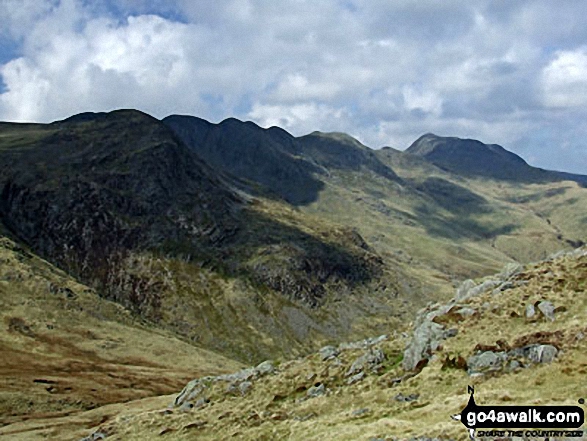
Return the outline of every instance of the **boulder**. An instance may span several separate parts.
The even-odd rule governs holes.
[[[429,321],[425,321],[414,330],[413,336],[411,341],[405,350],[402,365],[404,369],[409,371],[414,370],[423,359],[427,359],[431,356],[433,351],[437,349],[446,334],[442,325]]]
[[[255,369],[255,370],[259,376],[263,376],[274,373],[275,372],[275,368],[273,362],[269,360],[267,360],[259,364]]]
[[[541,301],[537,306],[540,311],[544,316],[552,321],[554,321],[555,320],[554,311],[555,310],[554,306],[551,302],[547,301]]]
[[[191,401],[199,396],[207,387],[200,379],[196,379],[189,382],[175,399],[174,404],[176,406],[181,406],[185,402]]]
[[[355,360],[349,369],[345,374],[347,377],[358,373],[367,369],[373,370],[385,360],[385,355],[382,350],[378,349],[372,349]]]
[[[331,359],[339,355],[340,352],[336,347],[332,346],[325,346],[319,350],[319,353],[322,360],[323,361]]]
[[[553,361],[556,356],[558,352],[557,348],[551,345],[535,345],[529,348],[528,354],[528,358],[535,363],[549,363]]]
[[[323,383],[317,383],[317,384],[311,387],[307,390],[307,395],[309,398],[313,398],[325,395],[326,391],[326,389]]]
[[[525,310],[525,317],[528,319],[534,318],[536,314],[535,308],[534,305],[530,304],[527,304]]]
[[[507,359],[507,355],[502,352],[485,351],[479,354],[469,357],[467,361],[468,371],[469,374],[482,373],[499,370]]]

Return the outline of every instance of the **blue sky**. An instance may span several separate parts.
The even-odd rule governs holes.
[[[215,122],[232,116],[267,126],[278,125],[298,136],[315,130],[347,132],[375,149],[386,145],[403,149],[423,133],[476,138],[488,143],[498,143],[539,167],[587,174],[587,25],[587,2],[570,0],[559,2],[543,0],[492,1],[372,0],[219,0],[214,2],[193,0],[0,0],[0,120],[48,122],[85,111],[104,111],[120,108],[137,108],[160,118],[175,113],[196,115]]]

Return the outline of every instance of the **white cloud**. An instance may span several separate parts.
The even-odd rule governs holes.
[[[342,127],[349,126],[349,122],[350,116],[347,110],[343,108],[336,108],[326,105],[322,105],[310,102],[306,103],[291,105],[268,105],[259,103],[255,103],[247,116],[256,121],[263,127],[279,126],[297,135],[301,135],[311,132],[320,128],[321,131],[340,131]]]
[[[547,66],[544,69],[542,73],[542,85],[544,102],[546,106],[563,108],[585,106],[587,105],[587,48],[583,48],[573,51],[562,51],[557,54],[555,59]]]
[[[280,125],[294,133],[336,130],[356,134],[368,145],[406,147],[420,134],[430,131],[520,146],[528,131],[547,124],[554,129],[570,119],[580,121],[587,115],[586,52],[587,29],[580,21],[587,11],[586,2],[574,0],[555,5],[543,0],[497,3],[486,0],[476,2],[448,1],[326,0],[317,3],[309,0],[221,0],[209,3],[186,0],[113,0],[93,2],[78,0],[0,0],[1,34],[10,36],[18,46],[18,57],[0,66],[4,92],[0,94],[0,120],[50,121],[83,111],[135,107],[159,117],[172,113],[191,113],[216,122],[230,116],[251,118],[262,125]],[[579,125],[570,146],[587,137],[583,125]],[[543,167],[557,154],[552,147],[550,156],[545,148],[540,155]]]

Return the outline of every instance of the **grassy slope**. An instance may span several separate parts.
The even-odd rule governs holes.
[[[242,439],[269,440],[273,439],[310,440],[367,440],[373,437],[405,439],[414,436],[440,437],[466,440],[467,433],[462,425],[451,420],[449,415],[460,412],[468,400],[467,385],[475,384],[477,404],[576,404],[587,392],[583,379],[587,371],[587,329],[585,325],[587,318],[587,252],[581,257],[567,255],[551,261],[528,265],[514,280],[529,282],[496,295],[489,292],[466,302],[481,314],[450,323],[460,331],[456,337],[444,341],[436,356],[420,373],[397,384],[390,381],[403,373],[399,363],[406,340],[400,336],[379,345],[388,357],[380,374],[370,374],[361,382],[351,386],[344,384],[343,374],[356,357],[365,351],[355,350],[342,351],[341,364],[321,361],[317,354],[282,364],[277,374],[257,381],[245,397],[227,396],[222,385],[210,390],[211,405],[188,412],[177,410],[165,411],[173,396],[85,413],[85,418],[105,416],[106,421],[98,427],[113,440],[186,439]],[[501,339],[513,345],[520,337],[537,341],[536,332],[559,332],[559,336],[546,338],[563,350],[552,364],[535,365],[516,371],[472,378],[462,369],[442,367],[446,356],[461,355],[466,358],[472,355],[477,344],[490,345]],[[531,321],[524,318],[524,306],[538,300],[550,300],[558,309],[555,322],[543,318]],[[326,396],[300,401],[309,387],[320,380],[331,390]],[[400,393],[407,395],[418,392],[419,398],[412,402],[398,402],[393,398]],[[66,432],[56,430],[54,439],[67,439]],[[50,430],[40,430],[36,435],[45,437]],[[352,412],[365,408],[358,414]]]
[[[418,157],[388,149],[377,151],[378,158],[393,169],[403,179],[403,183],[392,182],[366,170],[358,172],[344,171],[332,171],[317,201],[303,208],[304,212],[354,227],[391,266],[397,265],[423,293],[431,299],[448,297],[456,284],[465,278],[487,275],[511,261],[527,262],[540,259],[560,249],[571,249],[587,239],[584,233],[587,220],[579,207],[587,205],[587,190],[572,182],[559,182],[544,184],[519,184],[480,178],[464,178],[444,171]]]
[[[195,374],[209,372],[225,372],[237,368],[239,364],[220,355],[183,342],[169,333],[154,329],[135,320],[127,310],[117,304],[99,298],[93,291],[17,245],[5,237],[0,237],[0,410],[2,424],[48,416],[67,414],[110,403],[169,393]]]

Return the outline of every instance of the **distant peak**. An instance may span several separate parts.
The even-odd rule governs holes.
[[[155,119],[150,115],[137,109],[119,109],[108,112],[85,112],[71,116],[65,119],[54,121],[53,124],[66,123],[79,123],[102,120],[113,118],[144,118]]]

